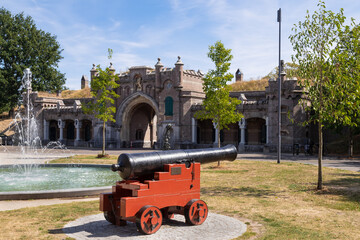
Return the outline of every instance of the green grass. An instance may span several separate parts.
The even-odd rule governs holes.
[[[324,168],[324,190],[320,191],[316,190],[317,172],[316,166],[285,162],[278,164],[272,162],[242,161],[238,160],[233,162],[222,162],[220,168],[215,167],[217,163],[203,165],[201,174],[202,198],[208,204],[210,211],[238,218],[247,223],[248,231],[238,239],[290,239],[358,239],[360,235],[360,229],[358,225],[360,221],[360,173],[327,168]],[[66,223],[82,216],[98,213],[98,201],[93,202],[85,202],[30,208],[1,212],[0,239],[65,239],[65,235],[61,233],[61,229]],[[112,155],[110,159],[96,159],[95,157],[75,156],[75,157],[58,160],[56,162],[106,163],[111,162],[115,164],[117,157]]]

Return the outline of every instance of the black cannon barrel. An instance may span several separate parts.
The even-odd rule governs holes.
[[[225,160],[232,161],[236,159],[237,153],[237,149],[232,145],[228,145],[221,148],[190,149],[182,150],[174,150],[164,151],[145,153],[137,153],[131,154],[127,153],[121,154],[118,158],[118,164],[112,166],[112,171],[118,171],[121,178],[124,179],[128,179],[136,177],[147,176],[153,174],[154,172],[163,170],[164,164],[169,164],[190,161],[205,163],[220,161]]]

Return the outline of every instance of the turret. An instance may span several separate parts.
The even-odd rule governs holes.
[[[155,66],[155,87],[157,91],[161,86],[161,75],[160,73],[163,68],[163,64],[160,62],[160,58],[158,58],[158,61]]]
[[[177,81],[176,85],[177,84],[180,87],[182,87],[183,75],[183,65],[184,65],[182,61],[181,62],[181,58],[182,57],[178,56],[178,59],[176,63],[175,64],[175,78]]]
[[[97,74],[98,72],[94,63],[93,66],[91,70],[90,71],[90,76],[91,76],[90,80],[92,83],[92,81]]]

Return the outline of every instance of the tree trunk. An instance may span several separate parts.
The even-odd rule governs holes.
[[[105,136],[106,138],[105,134],[106,136],[105,126],[105,124],[106,126],[105,121],[103,121],[103,135],[102,150],[102,154],[104,157],[105,153]]]
[[[217,127],[218,132],[217,130],[218,138],[218,148],[222,147],[221,146],[220,131],[219,127]],[[218,165],[216,166],[220,167],[220,161],[218,161]]]
[[[323,144],[323,140],[322,127],[322,123],[323,122],[319,121],[318,130],[319,140],[318,157],[318,182],[317,189],[320,190],[322,189],[322,162]]]
[[[351,126],[349,129],[349,158],[352,158],[353,156],[353,132]]]

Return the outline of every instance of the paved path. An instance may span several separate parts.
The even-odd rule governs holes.
[[[94,201],[99,200],[99,196],[95,198],[83,198],[63,199],[48,199],[28,200],[20,200],[4,201],[0,201],[0,211],[4,211],[13,210],[30,207],[44,206],[58,204],[62,204],[75,202],[90,201]]]
[[[0,165],[9,164],[36,163],[44,163],[53,159],[75,155],[88,155],[86,154],[96,155],[102,151],[99,149],[73,148],[64,149],[49,149],[41,152],[23,155],[19,147],[7,146],[0,146]],[[342,158],[325,156],[323,159],[323,167],[331,167],[360,172],[360,158],[348,159],[346,157]],[[242,153],[237,156],[238,160],[275,161],[277,160],[277,155],[273,153]],[[306,156],[303,154],[296,155],[288,154],[282,154],[281,161],[292,161],[307,164],[317,165],[317,156]],[[120,155],[121,153],[128,152],[133,153],[146,151],[150,152],[155,150],[133,149],[123,149],[119,150],[106,150],[106,153],[113,155]]]
[[[68,149],[43,149],[27,150],[17,146],[6,146],[0,145],[0,165],[23,164],[40,164],[45,163],[53,159],[72,156],[76,153]]]
[[[217,240],[222,240],[233,239],[240,236],[245,233],[247,228],[245,224],[237,219],[226,216],[213,213],[210,212],[206,220],[202,225],[196,226],[188,226],[185,222],[185,218],[181,215],[175,215],[175,218],[162,226],[154,235],[143,235],[138,232],[135,224],[130,222],[125,226],[122,227],[113,225],[107,222],[104,218],[103,214],[92,215],[78,219],[65,225],[62,231],[70,237],[80,240],[91,239],[97,239],[110,240],[121,239],[128,240],[135,239],[178,240],[183,239],[202,240],[206,239]]]
[[[360,158],[349,159],[345,157],[328,156],[324,156],[322,161],[323,167],[339,168],[340,169],[353,171],[360,172]],[[294,162],[313,165],[318,166],[318,161],[317,156],[306,156],[303,154],[296,155],[288,154],[282,154],[281,161],[290,162]],[[268,161],[277,162],[277,155],[269,153],[246,153],[242,154],[238,154],[237,159],[242,160]]]

